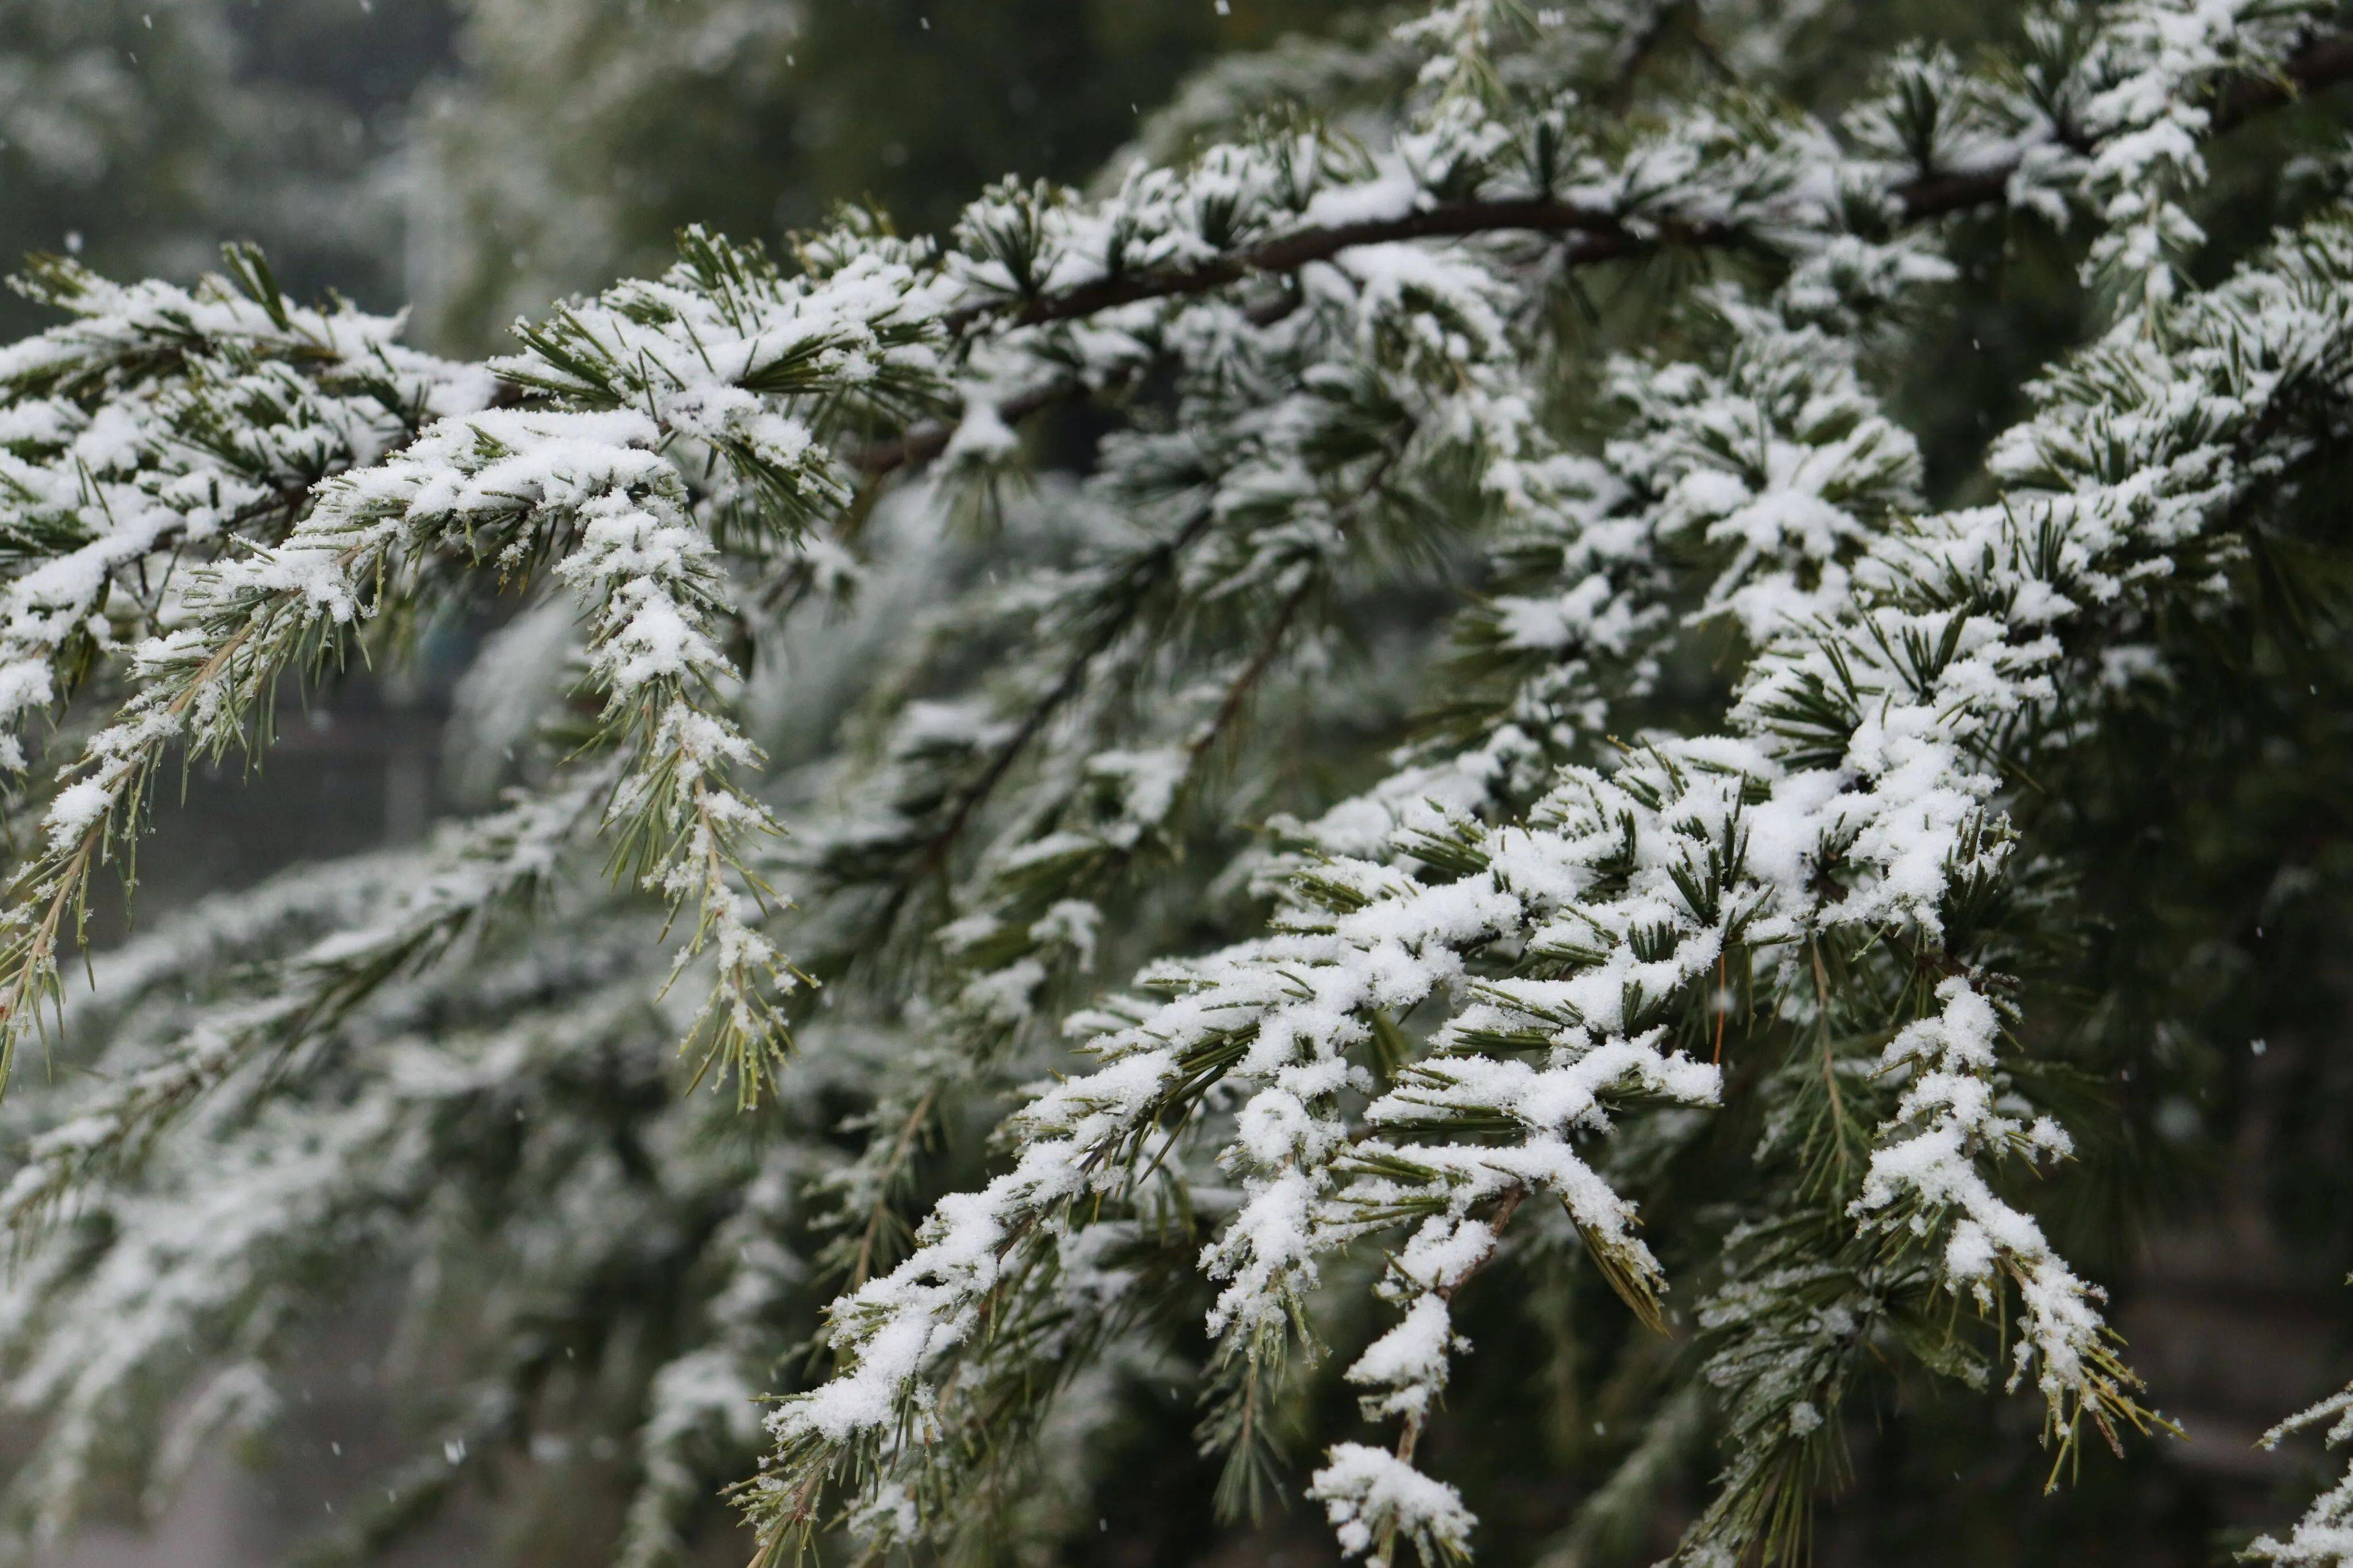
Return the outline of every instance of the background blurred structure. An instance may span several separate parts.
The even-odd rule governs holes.
[[[664,266],[674,230],[690,221],[774,243],[844,198],[871,197],[910,231],[935,227],[1002,171],[1085,183],[1136,135],[1181,136],[1183,111],[1144,124],[1203,58],[1294,30],[1368,26],[1351,0],[0,0],[0,250],[73,252],[111,276],[192,278],[230,237],[259,240],[293,294],[338,290],[375,310],[410,304],[420,346],[460,353],[496,348],[509,321],[564,294]],[[2340,1379],[2341,1368],[2289,1355],[2333,1341],[2344,1303],[2308,1238],[2346,1230],[2329,1212],[2284,1234],[2282,1184],[2327,1187],[2352,1168],[2342,1118],[2323,1111],[2353,1068],[2316,1037],[2279,1037],[2249,1073],[2211,1206],[2100,1265],[2118,1284],[2118,1315],[2192,1438],[2137,1452],[2130,1467],[2095,1467],[2068,1534],[2094,1561],[2202,1562],[2219,1533],[2282,1516],[2281,1499],[2312,1469],[2308,1453],[2253,1449],[2261,1427]],[[143,870],[149,910],[312,857],[412,837],[470,792],[438,740],[467,644],[452,644],[401,687],[355,680],[296,721],[259,777],[201,776]],[[102,1529],[62,1559],[73,1568],[235,1568],[272,1562],[319,1522],[306,1511],[391,1449],[373,1362],[341,1362],[331,1345],[265,1468],[213,1463],[156,1538]],[[2004,279],[1973,279],[1960,293],[1944,357],[1898,383],[1936,487],[1966,471],[1993,417],[1977,395],[2067,340],[2072,263],[2028,249]],[[1973,1456],[1862,1436],[1862,1489],[1824,1519],[1827,1561],[1869,1562],[1856,1520],[1968,1468]],[[2016,6],[1859,3],[1839,19],[1863,43],[1916,24],[1960,47],[2003,24]],[[483,1548],[463,1507],[397,1561],[463,1562]],[[1322,1562],[1330,1549],[1314,1521],[1295,1517],[1260,1561]],[[565,1563],[562,1521],[550,1517],[520,1562]],[[2103,1521],[2137,1520],[2146,1539],[2098,1545]],[[41,318],[0,300],[0,333],[15,337]],[[2316,991],[2338,994],[2342,956],[2320,954]],[[1960,1540],[1922,1562],[1991,1561]],[[1122,1561],[1162,1561],[1154,1542],[1121,1542]],[[1998,1543],[2016,1521],[1988,1519],[1985,1538]],[[2289,1194],[2291,1215],[2331,1201]]]

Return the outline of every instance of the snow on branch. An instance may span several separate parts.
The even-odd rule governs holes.
[[[2100,716],[2166,615],[2220,604],[2251,525],[2347,427],[2353,232],[2332,209],[2201,292],[2188,284],[2209,140],[2255,111],[2353,74],[2336,6],[2296,0],[2136,0],[2040,12],[2006,55],[1899,52],[1831,120],[1773,98],[1775,23],[1654,100],[1642,79],[1682,7],[1450,0],[1323,73],[1374,108],[1256,117],[1094,189],[1000,181],[934,242],[853,212],[770,256],[689,229],[675,266],[517,324],[518,353],[463,367],[402,348],[397,319],[292,306],[252,252],[187,290],[43,264],[30,287],[72,319],[0,354],[0,760],[42,804],[4,915],[0,1062],[53,1005],[100,868],[130,861],[160,764],[267,745],[280,683],[513,590],[566,595],[582,634],[567,700],[587,753],[426,855],[347,867],[367,897],[260,896],[216,933],[116,965],[140,1012],[104,1084],[37,1134],[0,1211],[26,1234],[84,1199],[122,1238],[26,1279],[22,1396],[61,1422],[26,1491],[37,1534],[89,1496],[104,1434],[196,1339],[231,1360],[187,1430],[264,1418],[277,1279],[396,1232],[426,1251],[491,1245],[584,1317],[617,1258],[659,1280],[624,1556],[658,1563],[682,1541],[713,1449],[775,1448],[740,1493],[770,1560],[836,1517],[878,1549],[984,1529],[1082,1379],[1195,1353],[1227,1500],[1254,1494],[1344,1281],[1393,1308],[1341,1374],[1393,1443],[1332,1442],[1309,1487],[1351,1555],[1465,1558],[1476,1521],[1418,1457],[1465,1353],[1457,1294],[1543,1246],[1577,1256],[1648,1332],[1695,1318],[1701,1346],[1612,1507],[1700,1442],[1713,1390],[1733,1453],[1684,1561],[1785,1560],[1839,1459],[1840,1400],[1905,1297],[1999,1319],[2058,1448],[2154,1423],[2100,1309],[2003,1174],[2071,1152],[2013,1074],[2020,1002],[1989,916],[2014,884],[2018,781]],[[2056,358],[1987,456],[1988,503],[1929,509],[1922,445],[1881,395],[1887,350],[1985,248],[1977,210],[2082,228],[2094,339]],[[1765,1142],[1694,1314],[1654,1167],[1740,1102],[1742,1032],[1818,1030],[1834,1157],[1792,1176],[1784,1078],[1764,1069]],[[454,1449],[522,1431],[554,1341],[533,1337],[470,1378]],[[819,1338],[832,1368],[754,1424],[747,1400],[819,1278],[839,1288]],[[1032,480],[1027,419],[1080,399],[1111,419],[1084,481]],[[771,1119],[715,1136],[707,1112],[645,1093],[686,1014],[689,1059]],[[573,932],[516,918],[592,840],[614,874]],[[989,1119],[997,1162],[912,1223],[949,1130]],[[1388,762],[1272,754],[1399,736],[1417,680],[1437,711]],[[480,1237],[426,1201],[440,1161],[491,1193]],[[1659,284],[1639,348],[1604,323],[1603,279]],[[2326,1562],[2342,1488],[2273,1557]],[[812,624],[818,600],[884,623],[875,648]],[[474,1007],[461,1026],[404,1012],[393,980]],[[1062,1016],[1098,970],[1144,958],[1133,988]],[[1183,1336],[1134,1334],[1193,1270]],[[462,1163],[491,1121],[519,1152],[493,1175]],[[259,953],[253,978],[188,980],[220,955]],[[290,927],[331,910],[347,934],[297,946]],[[82,692],[114,710],[76,747]],[[491,976],[494,929],[527,981]]]

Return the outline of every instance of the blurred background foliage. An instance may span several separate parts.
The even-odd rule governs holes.
[[[296,293],[336,289],[374,309],[413,302],[418,340],[447,353],[496,348],[509,321],[560,295],[665,265],[676,228],[690,221],[774,241],[843,200],[872,200],[911,230],[940,226],[987,181],[1008,171],[1078,183],[1091,175],[1207,54],[1263,47],[1283,32],[1344,24],[1365,7],[1336,0],[8,0],[0,5],[0,241],[12,250],[75,250],[114,275],[192,276],[230,237],[259,240]],[[35,319],[12,300],[4,327],[21,333]]]

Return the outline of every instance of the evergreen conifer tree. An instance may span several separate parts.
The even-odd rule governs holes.
[[[933,237],[849,209],[776,254],[690,226],[669,270],[557,304],[481,363],[406,347],[400,319],[292,300],[252,247],[189,288],[34,258],[20,287],[62,320],[0,353],[0,742],[16,851],[0,952],[0,1060],[18,1058],[5,1114],[24,1153],[0,1199],[17,1252],[0,1326],[10,1403],[39,1422],[4,1507],[32,1555],[126,1481],[155,1499],[225,1434],[268,1430],[307,1330],[347,1301],[387,1297],[385,1352],[430,1384],[414,1448],[319,1545],[321,1560],[365,1560],[480,1470],[620,1452],[611,1561],[681,1562],[730,1499],[760,1564],[818,1552],[1081,1561],[1113,1532],[1155,1561],[1191,1561],[1310,1499],[1320,1552],[1376,1561],[1796,1564],[1862,1459],[1936,1530],[1957,1527],[1902,1446],[1940,1431],[2062,1491],[2179,1438],[2102,1289],[2137,1217],[2179,1204],[2233,1120],[2253,1041],[2301,1037],[2314,1090],[2278,1182],[2313,1258],[2353,1268],[2353,1237],[2309,1184],[2347,1175],[2323,1047],[2344,1019],[2345,782],[2353,757],[2341,489],[2353,414],[2353,167],[2335,86],[2353,75],[2353,18],[2332,0],[2059,0],[1971,50],[1861,39],[1822,7],[1760,0],[1447,0],[1384,26],[1213,67],[1092,193],[1008,176]],[[406,658],[435,626],[491,623],[459,719],[507,798],[417,848],[297,870],[90,952],[90,902],[173,841],[153,806],[175,766],[263,753],[298,685]],[[2352,1479],[2243,1548],[2278,1564],[2353,1563]],[[1960,353],[2017,268],[2064,280],[2042,337]],[[2353,1392],[2288,1419],[2353,1436]]]

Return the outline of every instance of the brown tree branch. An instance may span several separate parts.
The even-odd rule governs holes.
[[[1572,267],[1629,258],[1680,246],[1727,246],[1737,242],[1738,230],[1726,225],[1671,225],[1638,231],[1614,212],[1550,198],[1449,202],[1395,217],[1302,229],[1267,238],[1206,263],[1130,272],[1018,299],[976,302],[949,312],[944,321],[950,334],[960,338],[988,325],[1018,327],[1081,320],[1129,304],[1209,292],[1255,277],[1287,275],[1355,247],[1414,240],[1511,233],[1569,236],[1566,259]],[[2284,62],[2275,76],[2242,78],[2222,89],[2213,110],[2212,132],[2219,136],[2261,113],[2353,79],[2353,34],[2316,37]],[[2021,161],[2013,157],[1981,169],[1916,175],[1889,190],[1906,225],[1929,221],[2000,201]],[[873,478],[936,458],[954,435],[952,422],[919,426],[899,440],[877,444],[859,456],[859,466]],[[1011,422],[1083,392],[1077,382],[1058,382],[1010,398],[999,411]]]

